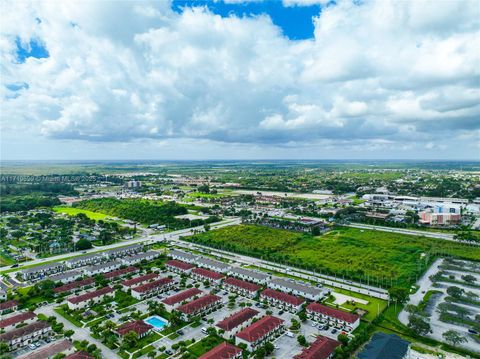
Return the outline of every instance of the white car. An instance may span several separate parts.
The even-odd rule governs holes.
[[[33,344],[29,344],[28,347],[32,350],[36,349],[36,346]]]
[[[289,331],[285,333],[286,335],[287,336],[291,338],[294,338],[295,335],[291,332]]]

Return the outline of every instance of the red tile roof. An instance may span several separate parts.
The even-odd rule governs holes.
[[[284,323],[284,320],[273,316],[266,316],[252,324],[243,330],[236,334],[236,336],[248,342],[254,342],[264,337]]]
[[[218,280],[224,277],[224,275],[220,273],[206,269],[202,268],[196,268],[191,272],[206,278],[214,280]]]
[[[229,343],[225,342],[223,342],[211,350],[199,357],[199,359],[229,359],[233,358],[239,354],[242,353],[242,349],[239,348]]]
[[[279,300],[292,305],[294,306],[298,306],[305,302],[306,301],[302,298],[275,290],[268,288],[261,292],[261,296],[262,295],[278,300]]]
[[[48,322],[44,321],[38,321],[27,325],[2,334],[0,334],[0,341],[10,342],[11,341],[42,330],[46,328],[50,328],[52,326]]]
[[[124,269],[119,269],[106,273],[103,275],[105,279],[110,279],[125,275],[126,274],[133,273],[139,271],[139,269],[135,267],[131,266],[132,267],[122,268]]]
[[[28,311],[30,312],[26,312],[15,315],[4,319],[0,321],[0,328],[5,328],[9,326],[17,324],[27,320],[32,319],[36,317],[35,313]]]
[[[230,331],[231,330],[252,318],[258,314],[258,311],[251,308],[247,307],[228,317],[217,323],[216,326],[226,331]]]
[[[163,300],[162,302],[168,305],[172,305],[183,302],[183,301],[187,299],[195,296],[202,293],[202,291],[197,288],[191,288],[186,290],[175,295],[169,297]]]
[[[149,281],[158,277],[159,275],[155,273],[151,273],[144,275],[128,280],[123,281],[121,284],[125,286],[129,287],[145,282]]]
[[[195,267],[194,265],[178,260],[170,260],[165,263],[168,266],[172,266],[185,271],[191,269]]]
[[[18,357],[18,359],[48,359],[53,357],[57,354],[68,350],[72,348],[72,344],[68,339],[64,339],[47,345],[37,350],[28,353],[22,356]]]
[[[65,359],[94,359],[94,357],[88,353],[84,351],[78,351],[65,357]]]
[[[159,287],[162,287],[172,282],[173,282],[173,280],[169,278],[160,278],[160,279],[140,285],[131,289],[134,291],[138,293],[145,293]]]
[[[86,293],[82,295],[74,297],[68,299],[69,302],[73,304],[77,304],[83,302],[88,301],[94,298],[113,292],[115,290],[112,288],[107,286],[102,288],[101,289]]]
[[[255,292],[259,290],[261,286],[242,280],[230,277],[229,277],[224,280],[224,284],[228,284],[231,285],[247,290],[251,292]]]
[[[127,323],[126,323],[117,328],[116,331],[118,333],[122,336],[126,335],[128,332],[133,331],[139,336],[153,329],[153,326],[144,322],[143,320],[139,320]]]
[[[0,310],[5,310],[13,308],[17,306],[18,306],[18,301],[14,300],[10,300],[5,302],[0,303]]]
[[[95,282],[93,278],[87,278],[87,279],[76,281],[54,288],[54,292],[57,293],[62,293],[70,291],[74,289],[82,287],[93,284]]]
[[[200,309],[201,309],[221,300],[221,297],[214,295],[208,294],[204,296],[203,296],[183,305],[177,308],[177,310],[185,314],[190,314],[195,312]]]
[[[307,311],[312,311],[318,313],[350,323],[354,323],[359,319],[358,315],[350,313],[340,310],[329,307],[321,304],[316,303],[312,303],[307,306]]]
[[[294,359],[325,359],[329,358],[334,351],[336,347],[341,346],[340,342],[334,340],[323,336],[318,336],[316,340],[307,348],[303,349],[301,353],[295,356]]]

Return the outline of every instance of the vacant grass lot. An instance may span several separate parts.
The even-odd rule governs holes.
[[[58,206],[53,208],[54,211],[60,213],[64,213],[73,216],[78,214],[81,213],[85,214],[88,218],[98,221],[99,220],[106,220],[106,218],[110,216],[107,215],[102,213],[70,207],[69,207]]]
[[[387,287],[397,285],[409,287],[434,259],[440,255],[450,255],[472,260],[480,260],[480,251],[475,247],[450,241],[406,235],[345,227],[341,227],[321,236],[315,237],[304,234],[252,225],[240,225],[220,229],[188,237],[187,240],[194,242],[288,264],[356,280],[367,281],[371,284]]]

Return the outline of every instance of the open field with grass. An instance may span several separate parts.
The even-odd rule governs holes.
[[[73,216],[78,214],[81,213],[85,214],[88,218],[98,221],[99,220],[105,220],[109,216],[103,213],[97,212],[71,207],[70,207],[57,206],[53,208],[53,210],[58,213],[64,213],[68,215]]]
[[[315,237],[305,234],[252,225],[239,225],[212,231],[185,238],[190,241],[240,253],[313,270],[327,274],[333,274],[347,278],[385,287],[398,286],[410,287],[438,255],[453,256],[480,261],[480,252],[468,245],[449,241],[392,233],[343,227],[331,231],[323,235]]]

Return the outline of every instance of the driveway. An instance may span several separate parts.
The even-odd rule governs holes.
[[[85,340],[96,345],[100,349],[102,353],[102,357],[107,358],[120,358],[117,354],[102,343],[96,339],[90,336],[89,330],[85,328],[80,328],[74,325],[70,322],[54,311],[54,305],[47,306],[41,307],[34,311],[37,314],[43,314],[47,316],[47,317],[52,316],[56,317],[57,321],[64,324],[64,330],[69,330],[70,329],[74,331],[72,338],[74,340],[82,341]]]

